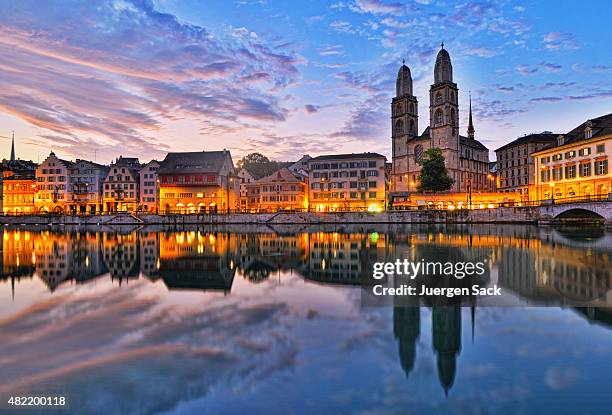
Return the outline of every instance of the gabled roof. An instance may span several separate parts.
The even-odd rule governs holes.
[[[585,139],[585,130],[589,122],[592,130],[591,138],[596,138],[600,136],[608,135],[612,134],[612,113],[606,115],[591,119],[584,122],[569,132],[563,135],[565,136],[564,144],[568,144],[573,142],[580,141]]]
[[[520,137],[509,143],[495,150],[496,152],[504,150],[508,148],[526,144],[531,143],[552,143],[556,141],[558,134],[550,132],[544,132],[538,133],[530,134]]]
[[[300,183],[303,181],[287,168],[283,167],[270,175],[264,177],[256,181],[255,184],[263,184],[277,182],[281,181],[284,182],[291,182]]]
[[[104,165],[93,162],[89,160],[80,159],[76,159],[73,165],[75,165],[81,162],[84,162],[89,164],[96,168],[103,170],[108,170],[109,168],[109,166]]]
[[[470,139],[467,137],[459,135],[460,140],[460,144],[468,146],[474,148],[488,151],[488,148],[481,143],[480,141],[474,139]]]
[[[192,152],[168,153],[164,160],[162,161],[158,170],[158,174],[173,174],[196,173],[219,173],[227,159],[229,158],[231,163],[231,155],[226,149],[222,151],[210,151]]]
[[[312,158],[309,161],[309,163],[316,161],[334,160],[341,159],[353,159],[376,158],[387,158],[381,154],[369,152],[365,152],[363,153],[337,154],[324,155]]]

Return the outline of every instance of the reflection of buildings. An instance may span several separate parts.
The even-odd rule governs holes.
[[[272,273],[282,270],[301,269],[308,261],[306,251],[308,244],[308,234],[290,235],[282,235],[267,233],[266,234],[244,235],[240,235],[239,252],[239,264],[245,277],[250,281],[256,283],[267,279]]]
[[[140,234],[139,242],[140,252],[140,272],[147,277],[151,279],[156,279],[159,275],[158,271],[160,266],[159,253],[159,234],[155,232],[144,232]]]
[[[177,289],[220,290],[227,292],[231,291],[236,265],[234,259],[236,255],[236,237],[227,233],[205,233],[192,231],[160,235],[160,258],[159,274],[168,288]]]
[[[462,307],[444,306],[440,307],[434,306],[432,310],[432,346],[437,356],[438,378],[446,394],[452,388],[456,373],[456,359],[461,350],[461,317]],[[395,307],[393,311],[393,325],[394,335],[398,342],[400,364],[407,377],[414,368],[416,359],[417,342],[420,335],[420,309],[418,305],[407,307]],[[474,324],[472,319],[472,329]]]
[[[386,242],[385,235],[374,232],[368,234],[328,233],[319,233],[308,234],[308,251],[309,261],[301,272],[306,279],[324,283],[349,284],[361,284],[364,278],[371,276],[372,264],[385,258],[386,254]]]
[[[36,273],[45,283],[48,287],[50,291],[54,291],[60,283],[68,279],[69,272],[68,267],[69,249],[68,249],[70,234],[45,232],[39,237],[35,239],[36,265]]]
[[[28,231],[12,231],[2,230],[2,264],[0,280],[10,279],[14,297],[14,291],[15,281],[23,278],[32,276],[35,269],[36,259],[34,245],[34,234]]]
[[[499,281],[501,285],[529,299],[535,300],[556,301],[560,299],[581,302],[598,302],[604,305],[610,302],[610,289],[612,285],[612,266],[609,253],[573,248],[561,245],[545,244],[539,240],[523,240],[520,246],[504,246],[500,248],[499,269]]]
[[[139,254],[137,234],[134,232],[121,234],[118,233],[110,234],[105,233],[102,240],[104,262],[110,273],[112,279],[119,279],[120,282],[125,279],[137,279],[139,275]]]
[[[416,352],[417,342],[420,335],[420,307],[417,306],[413,307],[396,307],[393,314],[394,320],[394,335],[398,342],[400,363],[407,377],[414,367],[416,356]]]
[[[432,312],[432,339],[433,347],[437,355],[437,362],[439,381],[447,394],[454,382],[456,371],[456,358],[461,349],[461,307],[433,307]]]

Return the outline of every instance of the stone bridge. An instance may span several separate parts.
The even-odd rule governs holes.
[[[612,200],[606,201],[588,201],[542,205],[539,208],[539,223],[544,224],[548,222],[555,222],[564,220],[592,218],[594,220],[602,221],[608,226],[612,226]]]

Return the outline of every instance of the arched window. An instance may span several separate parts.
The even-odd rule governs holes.
[[[439,92],[438,92],[435,97],[435,103],[438,104],[442,103],[442,94]]]
[[[421,164],[423,160],[423,155],[424,153],[423,146],[420,144],[416,146],[414,152],[414,157],[415,163],[419,164],[420,165]]]
[[[415,135],[416,133],[416,129],[414,120],[410,120],[410,124],[409,131],[410,134]]]
[[[443,124],[443,113],[441,109],[437,109],[435,113],[434,120],[435,125],[439,125]]]
[[[451,125],[455,125],[455,110],[451,108],[450,115],[450,123]]]
[[[414,105],[412,102],[410,105],[410,113],[413,114],[414,114]]]
[[[450,101],[454,103],[455,101],[454,91],[453,93],[451,90],[450,95]]]
[[[395,133],[396,135],[400,135],[404,133],[404,123],[402,120],[398,120],[395,124]]]
[[[398,104],[395,109],[396,109],[396,114],[401,114],[402,110],[402,108],[401,104]]]

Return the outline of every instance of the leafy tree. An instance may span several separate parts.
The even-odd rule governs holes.
[[[256,152],[257,153],[251,153],[245,156],[237,162],[238,169],[242,168],[246,169],[254,175],[256,179],[269,175],[275,172],[279,167],[278,162],[270,160],[264,155],[260,153]]]
[[[448,174],[448,172],[445,166],[445,160],[440,149],[435,147],[429,149],[425,152],[419,177],[418,192],[424,192],[428,191],[435,192],[442,192],[450,189],[455,181]]]

